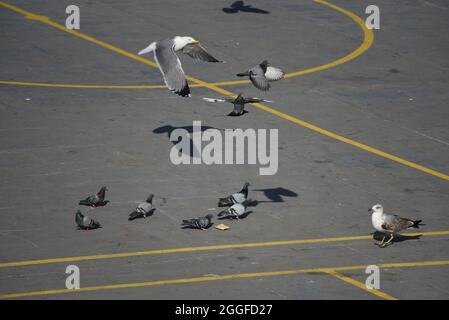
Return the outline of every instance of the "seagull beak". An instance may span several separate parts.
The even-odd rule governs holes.
[[[373,209],[371,208],[369,209],[368,210],[369,213],[373,213]]]
[[[196,45],[199,44],[200,44],[200,42],[196,40],[195,40],[190,43]]]

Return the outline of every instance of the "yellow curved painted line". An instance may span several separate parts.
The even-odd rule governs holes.
[[[361,55],[370,48],[374,40],[374,32],[366,27],[364,21],[351,12],[334,5],[321,0],[312,0],[315,2],[329,7],[349,17],[357,23],[364,32],[364,38],[362,43],[358,48],[347,55],[334,61],[315,67],[289,73],[285,74],[285,78],[295,77],[304,75],[329,69],[350,61]],[[42,87],[75,88],[98,89],[157,89],[166,88],[166,85],[111,85],[77,84],[49,83],[14,81],[0,81],[0,84],[7,85],[29,86]],[[36,15],[20,9],[19,10],[13,9],[14,7],[5,3],[0,2],[3,6],[25,15],[26,18],[39,21],[50,24],[51,20],[47,17]],[[248,80],[236,80],[232,81],[214,82],[209,84],[217,86],[226,86],[252,83]],[[203,87],[203,85],[197,84],[192,84],[191,87]]]

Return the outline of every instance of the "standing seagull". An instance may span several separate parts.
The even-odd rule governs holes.
[[[247,182],[246,181],[243,187],[240,191],[229,196],[225,198],[220,198],[218,204],[219,207],[230,206],[237,203],[241,204],[242,203],[247,200],[248,194],[248,187],[251,185]]]
[[[191,228],[204,230],[208,228],[212,225],[212,220],[213,214],[209,214],[204,217],[196,218],[187,220],[183,220],[182,223],[183,228]]]
[[[265,60],[258,65],[253,67],[247,71],[236,75],[240,77],[248,76],[255,87],[263,91],[268,91],[270,87],[269,81],[275,81],[279,80],[283,78],[285,74],[283,70],[279,68],[273,67],[268,63],[269,62]]]
[[[139,218],[146,218],[147,216],[153,208],[152,202],[154,195],[150,194],[146,200],[145,202],[142,202],[138,204],[136,208],[129,216],[128,220],[130,221]]]
[[[98,222],[94,220],[89,217],[83,215],[79,209],[76,213],[75,221],[79,229],[87,230],[101,228],[101,224]]]
[[[219,217],[228,218],[226,217],[236,218],[234,219],[240,220],[240,217],[245,213],[246,207],[244,204],[237,203],[228,208],[229,209],[224,210],[218,214]]]
[[[99,206],[105,205],[107,202],[104,201],[107,189],[104,185],[97,194],[93,195],[90,196],[84,199],[79,201],[79,205],[83,205],[90,206],[94,207]]]
[[[385,243],[385,237],[383,237],[382,241],[375,243],[382,248],[390,244],[396,234],[402,230],[410,228],[418,228],[422,220],[412,220],[407,218],[403,218],[397,215],[393,215],[384,213],[382,205],[377,204],[368,210],[372,215],[372,224],[375,229],[380,232],[390,234],[389,240]]]
[[[212,98],[203,98],[203,100],[210,102],[228,102],[233,104],[234,108],[232,112],[227,115],[230,116],[240,116],[248,112],[248,111],[244,110],[244,105],[248,103],[267,102],[273,102],[271,101],[262,99],[254,97],[249,97],[247,98],[243,97],[242,93],[239,93],[237,97],[235,98],[216,99]]]
[[[203,47],[199,45],[199,42],[191,37],[185,37],[177,36],[171,39],[166,39],[151,43],[151,44],[137,54],[142,55],[150,52],[154,52],[154,58],[162,74],[167,87],[173,92],[183,97],[190,96],[190,89],[187,82],[185,74],[182,68],[181,63],[175,52],[181,51],[194,59],[210,62],[221,62],[208,53]]]

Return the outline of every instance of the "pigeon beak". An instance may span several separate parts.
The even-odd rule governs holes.
[[[195,40],[190,43],[196,45],[200,44],[200,42],[196,40]]]

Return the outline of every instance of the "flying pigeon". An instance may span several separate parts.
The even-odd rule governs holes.
[[[232,112],[227,115],[230,116],[240,116],[248,112],[244,109],[244,105],[248,103],[267,102],[273,102],[271,101],[262,99],[254,97],[249,97],[247,98],[243,97],[242,93],[239,93],[236,98],[215,99],[213,98],[203,98],[203,100],[210,102],[228,102],[233,104],[234,108]]]
[[[275,81],[279,80],[283,78],[285,74],[283,70],[279,68],[273,67],[268,63],[269,62],[265,60],[258,65],[253,67],[247,71],[237,74],[237,76],[242,77],[249,76],[250,79],[254,86],[260,90],[264,91],[268,91],[271,87],[268,81]]]
[[[244,1],[236,1],[228,8],[222,8],[223,12],[230,14],[236,13],[240,11],[242,12],[253,13],[265,14],[269,14],[269,12],[265,10],[252,7],[251,5],[244,5]]]
[[[82,205],[91,206],[93,207],[105,205],[107,202],[104,201],[107,189],[104,185],[96,195],[92,195],[84,199],[79,201],[79,205]]]
[[[181,36],[177,36],[173,38],[161,40],[156,42],[152,42],[149,46],[139,52],[138,55],[142,55],[150,52],[154,52],[154,58],[162,74],[167,87],[173,92],[183,97],[190,96],[190,89],[187,82],[186,77],[179,59],[176,52],[181,51],[194,59],[209,62],[224,62],[219,60],[218,60],[206,51],[199,43],[199,42],[191,37]]]
[[[412,228],[419,228],[419,226],[422,220],[412,220],[407,218],[403,218],[397,215],[393,215],[384,213],[382,205],[377,204],[368,210],[372,216],[372,224],[375,229],[380,232],[389,234],[391,236],[386,243],[384,236],[382,240],[383,241],[375,243],[382,248],[390,244],[396,234],[405,229]]]
[[[101,228],[101,224],[87,216],[84,216],[80,210],[79,209],[76,213],[76,215],[75,220],[78,227],[80,229],[86,230],[93,229]]]
[[[250,184],[246,181],[243,187],[240,191],[229,196],[225,198],[220,198],[218,204],[219,207],[232,206],[233,204],[240,203],[240,204],[247,200],[248,194],[248,188]]]
[[[154,194],[150,194],[146,200],[145,202],[142,202],[138,204],[135,210],[131,213],[130,214],[128,220],[131,221],[138,218],[146,218],[147,216],[153,208],[152,202]]]
[[[225,210],[221,211],[218,215],[219,217],[226,218],[228,217],[240,220],[240,217],[245,213],[246,207],[245,205],[238,203],[235,204]]]
[[[204,217],[196,218],[182,221],[182,226],[185,228],[192,228],[199,229],[203,230],[209,228],[212,224],[212,220],[213,214],[209,214]]]

